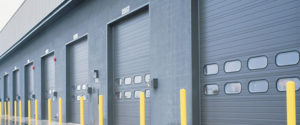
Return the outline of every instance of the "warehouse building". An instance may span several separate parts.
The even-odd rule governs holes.
[[[11,116],[16,112],[16,116],[36,118],[40,120],[48,120],[50,114],[52,122],[59,121],[59,98],[62,98],[62,123],[81,123],[80,98],[84,99],[84,125],[95,125],[99,123],[99,95],[103,95],[103,119],[104,125],[140,125],[140,93],[145,92],[145,119],[146,125],[177,125],[181,124],[180,89],[186,89],[186,116],[188,125],[279,125],[286,124],[286,81],[295,81],[296,99],[296,109],[300,111],[300,66],[299,62],[300,42],[300,1],[296,0],[153,0],[50,0],[46,1],[32,0],[26,0],[0,33],[0,97],[2,102],[9,104]],[[22,113],[19,106],[14,108],[14,101],[18,102],[22,101]],[[51,103],[51,114],[49,110],[49,98]],[[4,106],[2,112],[5,116]],[[299,115],[296,122],[300,120]],[[35,110],[36,105],[39,110]]]

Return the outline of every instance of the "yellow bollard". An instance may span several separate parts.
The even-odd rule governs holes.
[[[103,125],[103,96],[101,95],[99,95],[99,125]]]
[[[35,125],[38,125],[38,100],[36,98],[35,103]]]
[[[28,100],[28,125],[31,125],[31,102],[32,101]]]
[[[84,98],[82,95],[80,98],[80,125],[84,125]]]
[[[11,115],[11,104],[9,100],[8,102],[8,122],[10,125]]]
[[[52,115],[51,110],[52,110],[51,107],[51,99],[49,97],[48,102],[48,121],[49,125],[51,125],[52,121],[51,116]]]
[[[144,92],[140,92],[140,125],[145,125],[145,97]]]
[[[14,104],[14,124],[16,125],[17,123],[17,101],[15,99]]]
[[[287,109],[287,125],[296,125],[296,108],[295,87],[295,82],[289,81],[288,83],[287,81],[286,88],[286,93]]]
[[[20,99],[19,104],[19,117],[20,121],[19,119],[19,125],[22,125],[22,101]]]
[[[4,121],[6,125],[7,117],[7,102],[4,102],[4,109],[5,117]]]
[[[180,92],[180,105],[181,119],[181,125],[187,125],[187,117],[186,114],[187,116],[186,109],[186,90],[185,89],[181,89]]]
[[[59,125],[62,125],[62,98],[59,98]]]

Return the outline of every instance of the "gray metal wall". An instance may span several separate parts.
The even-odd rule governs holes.
[[[70,68],[73,64],[68,53],[69,45],[84,40],[87,44],[88,57],[84,57],[88,64],[83,67],[74,67],[86,70],[83,76],[89,86],[95,88],[86,103],[86,113],[85,122],[89,125],[98,123],[98,94],[102,94],[104,98],[104,125],[113,124],[113,87],[112,75],[113,71],[109,68],[112,64],[112,55],[108,49],[111,37],[109,28],[110,24],[119,19],[128,19],[128,15],[122,15],[122,9],[130,6],[131,12],[140,7],[149,6],[150,39],[149,46],[149,72],[152,78],[157,78],[159,82],[157,89],[150,88],[151,92],[150,104],[146,108],[150,109],[150,122],[145,123],[153,125],[180,125],[180,119],[179,90],[184,87],[187,91],[187,116],[188,124],[217,124],[237,116],[222,104],[234,104],[243,110],[234,110],[237,115],[241,111],[250,111],[252,107],[246,109],[242,105],[234,103],[246,100],[242,97],[250,97],[255,100],[257,95],[249,95],[247,89],[247,80],[256,77],[261,77],[268,73],[272,90],[275,94],[275,77],[282,75],[298,75],[299,63],[295,67],[278,69],[274,64],[274,54],[271,59],[269,69],[271,70],[247,73],[246,58],[264,53],[275,54],[280,50],[287,51],[290,47],[299,50],[298,36],[297,35],[299,22],[297,13],[299,1],[274,1],[270,0],[252,1],[222,1],[214,0],[210,1],[182,0],[141,0],[137,1],[127,0],[96,0],[92,1],[83,1],[78,5],[68,11],[26,41],[16,50],[0,62],[1,86],[3,92],[3,76],[6,71],[10,76],[16,65],[20,72],[20,81],[24,86],[25,80],[25,66],[27,60],[32,61],[35,67],[34,74],[34,85],[36,97],[39,101],[39,107],[41,107],[41,88],[42,81],[41,77],[42,69],[41,56],[46,55],[45,50],[54,51],[56,59],[55,66],[55,89],[63,100],[63,121],[67,121],[67,117],[76,116],[70,115],[68,94],[71,90],[70,83],[77,83],[70,74]],[[218,83],[222,88],[227,81],[243,79],[243,94],[226,96],[220,87],[220,98],[208,97],[203,97],[203,88],[206,83]],[[223,71],[222,67],[225,61],[231,59],[242,59],[242,72],[228,74],[222,73],[207,77],[202,74],[204,64],[215,63],[220,65],[219,72]],[[283,105],[283,91],[279,100],[275,103],[280,105],[280,113],[275,113],[276,118],[284,118]],[[247,119],[239,118],[243,122],[229,121],[225,124],[242,124],[246,122],[252,122]],[[94,78],[94,70],[99,70],[99,78]],[[267,25],[269,29],[257,29],[260,25]],[[251,117],[251,114],[242,114],[238,117]],[[75,113],[79,112],[75,105],[73,109]],[[217,113],[209,110],[216,110],[225,111]],[[132,112],[133,116],[140,117],[136,112]],[[264,124],[264,122],[256,121],[252,123]],[[271,25],[273,21],[283,22]],[[259,97],[268,98],[266,94]],[[224,100],[217,103],[216,99]],[[289,42],[282,42],[285,40],[293,40]],[[258,104],[253,101],[248,104]],[[277,123],[284,123],[283,119]],[[269,112],[268,116],[275,115]],[[13,84],[8,84],[11,89]],[[270,41],[260,42],[266,39]],[[23,103],[26,100],[22,96]],[[215,122],[210,118],[216,118]],[[21,92],[25,94],[24,88]],[[259,37],[254,34],[261,34]],[[264,105],[272,104],[268,102]],[[1,98],[4,96],[2,91]],[[234,100],[233,102],[226,99]],[[272,110],[264,110],[267,112]]]
[[[20,72],[24,72],[24,64],[26,64],[28,59],[33,61],[35,66],[35,86],[36,90],[41,90],[41,61],[40,57],[45,54],[45,49],[54,50],[57,60],[55,69],[56,73],[56,82],[60,86],[56,88],[63,100],[63,111],[64,121],[66,121],[66,48],[65,44],[73,40],[73,35],[77,33],[79,37],[88,34],[89,58],[88,79],[88,83],[99,88],[99,94],[104,94],[104,120],[106,125],[108,122],[108,113],[111,109],[107,109],[108,99],[107,95],[108,91],[107,70],[107,40],[106,33],[107,23],[121,16],[121,10],[129,5],[131,11],[147,3],[149,1],[115,1],[105,0],[103,1],[98,0],[94,1],[85,1],[54,22],[34,37],[30,39],[10,56],[1,61],[0,68],[3,75],[5,71],[11,73],[13,67],[16,66],[20,69]],[[188,95],[191,95],[190,85],[185,83],[191,83],[190,74],[190,50],[190,22],[190,1],[166,1],[154,0],[150,2],[149,9],[151,28],[151,51],[152,66],[150,67],[152,76],[158,78],[160,82],[159,88],[151,93],[151,98],[157,103],[151,103],[151,107],[152,111],[166,110],[158,115],[151,112],[151,124],[179,124],[179,108],[179,88],[188,88]],[[85,110],[90,113],[85,121],[90,124],[98,120],[98,115],[95,111],[98,103],[95,99],[87,104],[89,108]],[[100,74],[99,83],[95,83],[93,76],[93,69],[98,69]],[[41,91],[36,91],[37,99],[41,100]],[[191,119],[191,110],[189,107],[188,114],[188,118]],[[24,82],[24,76],[22,73],[19,81]],[[176,52],[180,56],[171,56]],[[91,96],[96,98],[98,94],[96,93]],[[191,98],[188,98],[188,104],[190,105]],[[168,32],[177,30],[181,32]],[[169,101],[164,98],[171,98]],[[178,67],[183,64],[184,67]],[[41,107],[41,102],[38,106]]]

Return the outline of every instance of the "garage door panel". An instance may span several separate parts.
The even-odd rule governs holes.
[[[260,20],[263,21],[273,22],[276,20],[273,20],[276,15],[280,14],[284,14],[283,18],[284,17],[288,17],[293,11],[298,10],[300,8],[296,8],[297,4],[295,6],[296,1],[282,1],[270,2],[269,0],[268,4],[261,4],[254,6],[242,5],[240,6],[243,6],[243,11],[239,11],[242,9],[238,9],[235,11],[230,11],[220,12],[223,14],[213,17],[209,18],[211,17],[206,18],[211,21],[209,22],[208,22],[206,26],[216,28],[217,30],[221,29],[225,27],[233,26],[234,24],[251,23],[261,24],[262,25],[268,23],[266,22],[259,22]],[[282,5],[280,4],[284,4],[288,6],[283,6],[279,8],[275,8]],[[231,5],[226,8],[234,8]],[[246,29],[248,28],[242,27],[242,29]],[[256,19],[261,19],[259,20],[254,20]],[[234,25],[237,26],[241,26],[239,25]],[[229,13],[231,14],[226,14]]]
[[[114,84],[113,92],[116,97],[114,97],[113,107],[114,113],[113,117],[114,125],[139,125],[139,121],[140,119],[139,115],[140,107],[139,102],[139,98],[135,98],[135,91],[141,91],[145,92],[150,89],[146,83],[144,78],[146,74],[149,74],[150,70],[150,22],[149,17],[148,10],[143,10],[123,19],[121,19],[111,25],[111,34],[113,45],[113,80],[121,79],[121,86],[118,82]],[[150,98],[146,98],[146,122],[150,124]],[[135,76],[141,76],[141,83],[137,84],[134,83]],[[129,84],[125,85],[125,79],[129,79],[130,77],[131,81]],[[121,98],[115,95],[115,93],[121,93]],[[130,91],[132,95],[128,95]]]
[[[42,119],[48,119],[48,99],[51,99],[52,101],[52,114],[53,120],[58,120],[54,118],[57,112],[58,108],[56,98],[54,101],[53,92],[51,91],[57,91],[57,89],[55,83],[55,61],[53,60],[54,58],[54,52],[50,53],[49,54],[42,57],[42,78],[42,115]]]
[[[300,17],[298,13],[300,9],[300,2],[291,0],[285,1],[270,1],[266,0],[252,1],[211,1],[207,0],[203,2],[205,8],[202,13],[204,13],[201,18],[202,27],[200,46],[200,66],[201,74],[200,78],[201,90],[201,120],[202,125],[240,125],[267,124],[280,125],[286,123],[286,98],[285,92],[281,92],[277,90],[277,80],[281,78],[292,77],[299,77],[299,63],[291,66],[276,66],[276,55],[282,52],[296,51],[300,52],[300,43],[299,45],[300,36],[296,34],[300,32],[298,28],[300,21]],[[251,93],[249,89],[249,83],[254,80],[267,80],[267,91],[262,93]],[[263,56],[267,57],[267,66],[261,69],[257,69],[253,70],[248,68],[249,58]],[[241,67],[240,71],[234,72],[225,72],[225,62],[237,60],[241,62]],[[217,74],[209,75],[204,74],[204,69],[207,64],[217,64]],[[229,88],[234,90],[239,89],[241,93],[238,92],[234,94],[226,93],[226,85],[233,82],[241,83],[241,88],[237,87]],[[218,92],[214,95],[206,95],[204,91],[207,84],[218,85]],[[300,108],[297,104],[297,111]],[[300,91],[296,91],[297,96]],[[298,101],[300,97],[296,96]]]
[[[75,123],[79,123],[80,121],[80,114],[78,109],[80,108],[80,103],[78,99],[82,96],[85,96],[87,100],[83,102],[87,103],[89,97],[85,90],[82,89],[84,85],[88,85],[88,45],[87,36],[84,36],[80,38],[67,45],[67,57],[68,55],[67,64],[68,68],[67,69],[68,78],[67,91],[68,104],[66,105],[69,105],[67,111],[68,111],[67,118],[67,122]],[[87,104],[85,104],[85,113],[87,117],[88,109]]]
[[[25,98],[23,99],[27,100],[31,100],[31,105],[35,104],[34,103],[34,99],[36,98],[32,98],[33,95],[37,93],[35,93],[35,87],[34,89],[35,84],[34,77],[35,79],[34,71],[35,73],[33,66],[34,68],[34,63],[32,62],[25,65]],[[28,103],[25,103],[25,117],[28,117]],[[31,108],[31,112],[34,112],[34,110],[35,109]]]

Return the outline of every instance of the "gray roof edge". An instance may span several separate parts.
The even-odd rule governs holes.
[[[70,3],[75,3],[74,1],[78,2],[78,0],[66,0],[63,2],[51,12],[30,30],[14,44],[6,51],[0,56],[0,61],[1,61],[7,56],[16,48],[27,39],[32,35],[38,30],[47,24],[48,22],[65,8],[68,6],[73,5]]]
[[[13,14],[9,19],[8,22],[7,21],[1,30],[0,28],[0,33],[6,28],[8,24],[16,15],[16,12],[17,14],[19,10],[20,12],[20,8],[25,4],[26,0],[24,0],[22,3]]]

